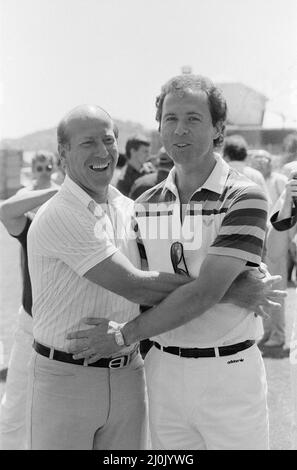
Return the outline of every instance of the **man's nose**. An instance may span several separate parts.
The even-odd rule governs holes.
[[[108,152],[105,145],[102,143],[97,143],[96,147],[95,152],[96,157],[101,158],[106,158],[108,156]]]
[[[188,133],[188,130],[185,124],[181,121],[180,120],[177,124],[175,131],[175,134],[178,135],[183,135]]]

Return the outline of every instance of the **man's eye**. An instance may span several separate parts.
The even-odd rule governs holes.
[[[112,139],[107,139],[109,140],[105,140],[105,144],[108,145],[112,145],[114,142],[114,140]]]
[[[81,144],[85,146],[93,144],[92,143],[92,141],[85,141]]]
[[[169,116],[165,118],[166,123],[168,121],[172,121],[176,120],[175,116]]]
[[[191,116],[190,118],[189,116],[189,121],[192,122],[201,122],[201,119],[200,118],[195,116]]]

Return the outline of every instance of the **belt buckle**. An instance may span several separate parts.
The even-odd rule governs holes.
[[[128,356],[126,355],[122,355],[124,356],[120,356],[113,359],[109,362],[109,366],[108,367],[112,369],[122,368],[126,366],[128,363]]]

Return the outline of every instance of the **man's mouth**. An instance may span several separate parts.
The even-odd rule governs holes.
[[[93,171],[98,172],[102,172],[106,170],[109,167],[110,163],[111,162],[107,162],[105,163],[96,163],[89,165],[89,168]]]
[[[190,145],[191,144],[185,143],[177,143],[173,145],[176,146],[178,148],[182,149]]]

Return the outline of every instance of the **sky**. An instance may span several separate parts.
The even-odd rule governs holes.
[[[154,102],[162,84],[172,76],[179,74],[183,65],[190,65],[194,73],[204,74],[216,81],[242,82],[269,97],[265,125],[297,125],[297,0],[0,0],[0,138],[17,137],[39,130],[54,127],[66,112],[77,105],[84,103],[96,103],[103,107],[115,118],[138,122],[150,129],[156,129]]]

